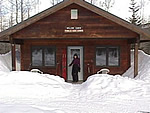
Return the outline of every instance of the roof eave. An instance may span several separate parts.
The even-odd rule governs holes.
[[[143,31],[143,29],[126,21],[112,14],[110,14],[110,13],[103,10],[93,5],[89,4],[89,3],[82,0],[76,0],[76,2],[75,3],[89,10],[91,10],[92,7],[92,11],[97,14],[100,15],[101,15],[106,18],[124,27],[132,31],[138,33],[136,34],[142,35],[146,37],[149,37],[150,40],[150,33],[146,31]]]
[[[9,36],[14,33],[34,23],[40,20],[41,19],[46,17],[53,13],[54,13],[59,10],[66,7],[67,6],[74,3],[87,9],[91,11],[108,19],[128,29],[134,32],[136,32],[136,33],[145,37],[150,37],[150,33],[146,31],[145,31],[139,27],[129,23],[126,21],[112,14],[110,14],[110,13],[103,10],[93,5],[88,3],[88,2],[81,0],[64,0],[64,1],[44,11],[24,21],[4,31],[0,33],[0,37]]]
[[[45,10],[38,14],[37,14],[34,16],[16,25],[3,31],[0,33],[0,37],[3,37],[7,35],[8,36],[26,27],[32,24],[33,23],[37,22],[38,21],[43,18],[44,18],[57,11],[75,2],[73,1],[75,0],[64,0],[64,1],[56,5]]]

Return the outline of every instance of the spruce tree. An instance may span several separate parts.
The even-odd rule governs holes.
[[[140,16],[138,15],[140,10],[140,6],[136,4],[138,3],[134,1],[136,0],[131,0],[130,6],[131,5],[129,8],[131,10],[129,10],[132,14],[131,18],[130,16],[129,19],[130,23],[131,23],[138,26],[141,25],[142,20]]]

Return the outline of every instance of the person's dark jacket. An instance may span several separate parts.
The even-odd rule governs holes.
[[[73,71],[77,71],[80,72],[80,59],[78,58],[77,58],[73,59],[73,60],[69,66],[73,65]]]

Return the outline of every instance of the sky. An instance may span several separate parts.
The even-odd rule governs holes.
[[[113,8],[111,9],[112,13],[124,19],[125,19],[130,16],[131,16],[131,13],[129,11],[130,4],[131,2],[130,1],[132,0],[114,0],[116,1]],[[150,2],[149,4],[145,3],[144,16],[144,17],[148,19],[150,15],[149,9],[150,5]],[[139,1],[141,0],[137,0],[135,1]],[[144,0],[147,1],[149,0]]]
[[[132,0],[115,0],[115,4],[113,6],[110,10],[110,14],[111,13],[123,19],[127,20],[127,18],[131,16],[131,13],[129,11],[130,1]],[[40,9],[43,10],[49,8],[51,6],[50,1],[51,0],[41,0],[41,5]],[[150,4],[150,0],[144,0],[147,2],[149,1],[149,4],[145,4],[144,15],[144,16],[147,20],[150,16],[150,12],[149,10]],[[141,0],[135,0],[138,1],[143,1]]]

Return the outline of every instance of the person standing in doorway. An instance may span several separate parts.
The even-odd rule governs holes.
[[[80,59],[79,59],[77,54],[74,54],[73,59],[71,63],[69,66],[72,66],[72,78],[73,78],[73,82],[78,82],[78,72],[80,72]],[[72,66],[73,65],[73,66]]]

